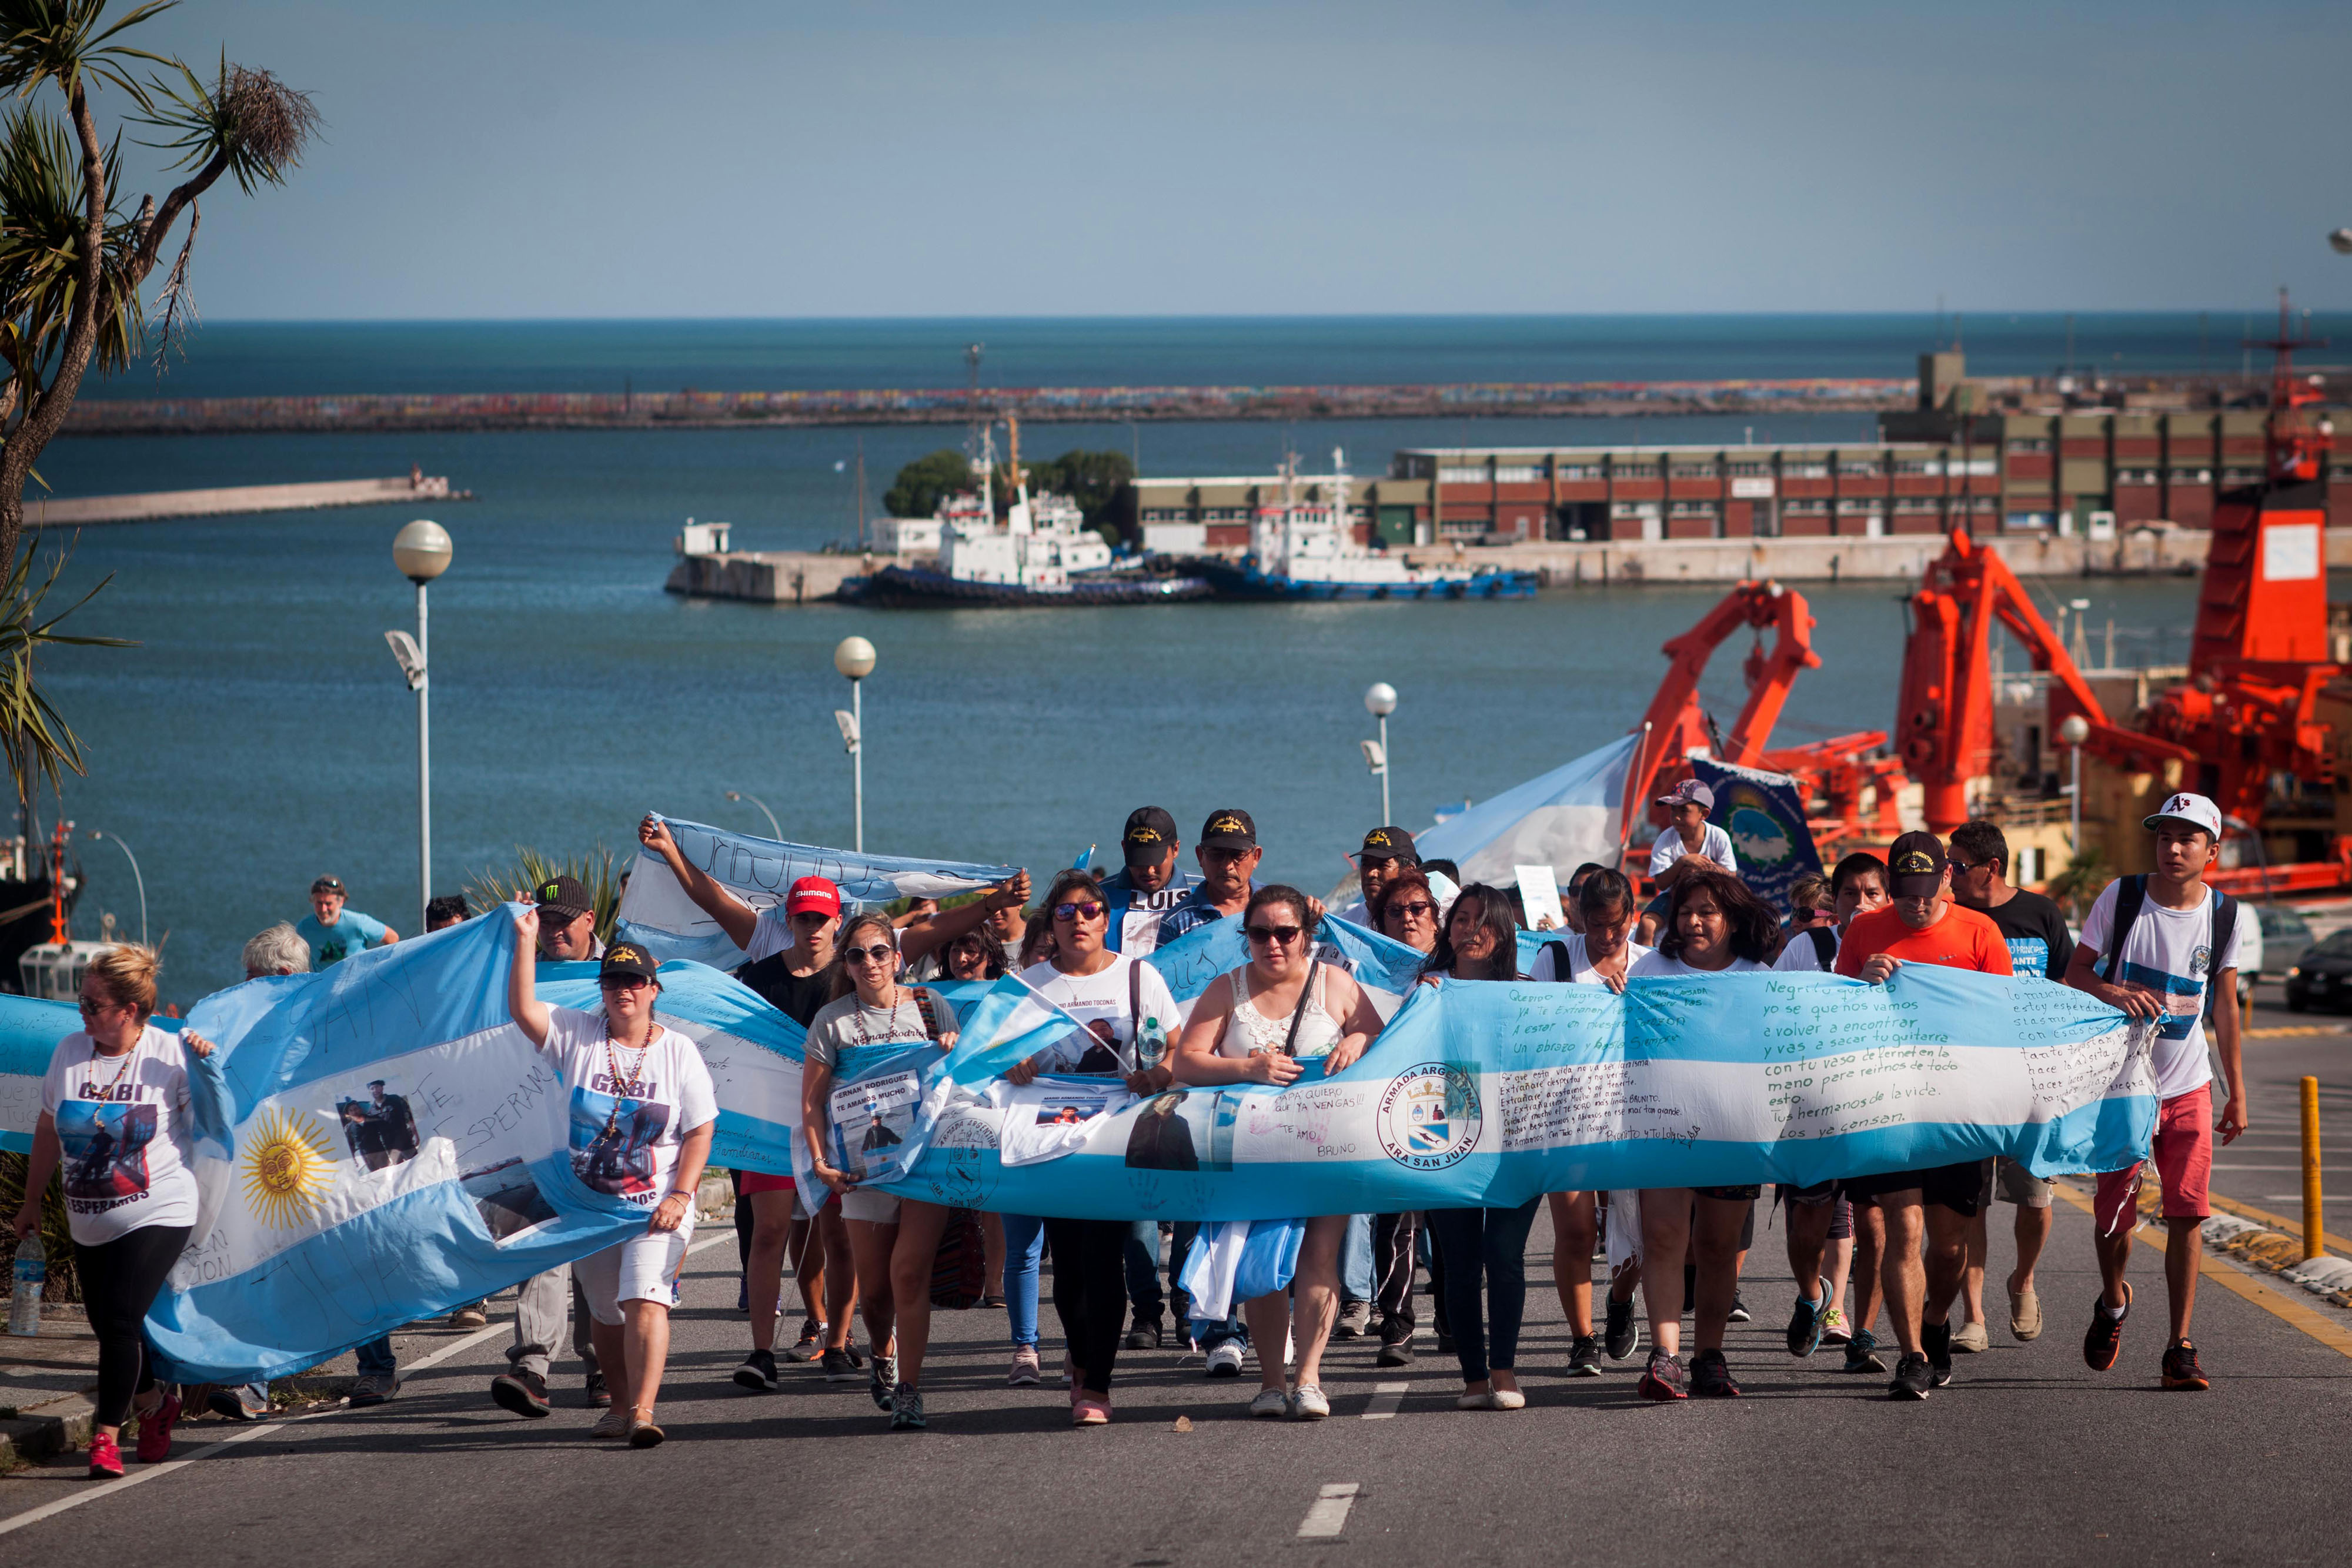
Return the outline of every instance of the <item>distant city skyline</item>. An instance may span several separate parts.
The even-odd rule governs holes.
[[[2313,5],[2032,6],[2000,0],[1962,14],[1801,1],[1772,11],[1703,2],[1662,17],[1641,6],[1477,0],[1460,6],[1028,4],[986,11],[916,0],[856,9],[709,0],[693,7],[415,0],[391,11],[337,0],[185,0],[141,37],[204,69],[221,48],[315,95],[325,130],[285,189],[207,198],[193,286],[206,319],[234,320],[1912,312],[2264,308],[2282,282],[2316,310],[2352,308],[2352,263],[2325,242],[2352,214],[2340,159],[2352,115],[2340,77],[2352,12]],[[124,205],[170,180],[126,134]]]

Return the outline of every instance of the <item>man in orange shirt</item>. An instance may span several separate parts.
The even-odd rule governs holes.
[[[1843,1189],[1853,1205],[1876,1204],[1885,1222],[1882,1275],[1890,1319],[1901,1353],[1889,1392],[1892,1398],[1919,1400],[1951,1380],[1949,1306],[1962,1284],[1967,1239],[1982,1188],[1979,1160],[1945,1166],[1847,1177]],[[2005,976],[2014,973],[2006,940],[1989,916],[1952,902],[1949,869],[1943,846],[1933,833],[1903,833],[1888,853],[1891,904],[1856,916],[1847,928],[1834,967],[1837,973],[1878,985],[1906,963],[1932,964]]]

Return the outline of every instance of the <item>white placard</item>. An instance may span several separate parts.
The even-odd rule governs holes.
[[[1550,865],[1522,865],[1514,868],[1524,907],[1525,916],[1530,928],[1566,930],[1567,924],[1554,871]]]
[[[2278,523],[2266,526],[2263,532],[2263,579],[2267,581],[2309,580],[2320,576],[2320,525],[2314,523]]]

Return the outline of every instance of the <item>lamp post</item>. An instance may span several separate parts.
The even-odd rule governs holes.
[[[1379,721],[1379,740],[1363,743],[1365,758],[1371,770],[1381,780],[1381,821],[1384,825],[1391,821],[1389,756],[1386,728],[1388,716],[1395,710],[1398,700],[1396,690],[1385,682],[1374,684],[1366,690],[1363,700],[1366,710]]]
[[[731,802],[748,801],[761,810],[768,820],[776,839],[782,840],[781,828],[772,810],[757,797],[729,789],[724,792],[725,798]]]
[[[418,932],[425,930],[425,908],[432,900],[429,781],[429,725],[427,584],[446,570],[453,556],[450,535],[436,522],[420,518],[402,527],[392,543],[395,568],[416,586],[416,632],[413,640],[404,632],[388,631],[384,635],[408,684],[417,695],[420,873]]]
[[[141,946],[148,946],[148,932],[147,915],[142,875],[135,857],[130,847],[117,836],[105,835],[102,831],[93,830],[88,836],[94,841],[104,840],[114,842],[124,851],[133,871],[140,903],[141,917]]]
[[[852,688],[852,708],[846,712],[836,710],[835,716],[847,750],[853,760],[853,776],[855,826],[854,849],[863,853],[862,737],[862,680],[872,673],[877,660],[874,645],[861,635],[843,639],[835,651],[834,661],[837,671],[850,681]]]
[[[2059,727],[2059,738],[2070,747],[2072,754],[2070,794],[2070,863],[2081,858],[2082,795],[2082,747],[2089,734],[2089,724],[2081,714],[2067,716]]]

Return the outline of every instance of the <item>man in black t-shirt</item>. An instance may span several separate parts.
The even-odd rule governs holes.
[[[2000,828],[1989,821],[1969,821],[1952,831],[1948,855],[1955,900],[1990,917],[2010,946],[2014,972],[2063,982],[2075,946],[2061,910],[2050,898],[2007,883],[2008,848]],[[2004,1156],[1996,1162],[1989,1183],[2000,1199],[2016,1207],[2015,1239],[2018,1261],[2008,1281],[2012,1336],[2022,1343],[2042,1333],[2042,1313],[2033,1279],[2033,1269],[2051,1232],[2053,1210],[2050,1185]],[[1986,1206],[1981,1200],[1969,1233],[1964,1284],[1967,1321],[1953,1335],[1953,1349],[1980,1351],[1988,1346],[1981,1297],[1987,1251]]]

